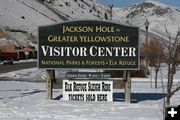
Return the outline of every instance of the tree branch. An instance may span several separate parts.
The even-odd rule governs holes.
[[[172,95],[176,92],[180,90],[180,84],[177,88],[172,91]]]

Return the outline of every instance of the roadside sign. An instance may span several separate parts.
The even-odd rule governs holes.
[[[113,101],[112,93],[113,91],[113,81],[108,80],[63,80],[63,100],[74,101]]]
[[[117,70],[138,70],[140,65],[139,64],[140,57],[139,50],[139,43],[138,39],[139,33],[139,28],[137,27],[127,26],[116,23],[104,21],[83,20],[85,21],[71,21],[49,26],[39,27],[39,42],[38,46],[39,50],[38,54],[39,54],[38,64],[39,68],[46,68],[46,69],[50,68],[54,69],[57,68],[68,69],[66,68],[73,69],[101,69],[108,70],[106,69]]]
[[[29,51],[25,51],[24,53],[27,57],[29,55]]]

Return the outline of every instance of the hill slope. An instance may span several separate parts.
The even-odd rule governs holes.
[[[143,30],[145,30],[145,28],[144,24],[146,20],[146,19],[150,22],[149,27],[149,29],[150,33],[155,35],[156,36],[163,37],[164,39],[168,39],[165,37],[167,34],[165,30],[165,26],[168,30],[168,31],[173,38],[175,38],[176,34],[177,34],[178,28],[180,25],[180,9],[175,7],[166,5],[158,2],[156,1],[147,1],[145,2],[139,3],[131,5],[126,8],[121,9],[117,8],[114,11],[114,19],[119,21],[122,23],[129,24],[140,27]]]
[[[8,37],[12,43],[18,46],[24,45],[31,44],[37,43],[38,26],[47,25],[69,20],[88,19],[92,19],[107,20],[109,16],[104,17],[106,13],[108,16],[108,8],[96,2],[96,0],[0,0],[0,28]],[[114,8],[113,13],[113,21],[115,21],[122,24],[126,24],[135,26],[140,27],[140,40],[145,40],[145,30],[144,23],[147,18],[150,23],[149,26],[149,36],[168,40],[167,39],[165,28],[166,27],[171,36],[175,39],[178,30],[178,26],[180,26],[180,9],[175,7],[162,4],[158,2],[148,1],[144,2],[131,5],[125,8]],[[7,38],[0,37],[2,43]]]
[[[37,38],[38,26],[52,24],[68,20],[83,19],[104,19],[104,13],[105,9],[102,5],[98,4],[93,0],[86,1],[84,0],[32,0],[1,0],[0,3],[0,28],[5,31],[7,35],[9,35],[16,45],[22,45],[26,46],[28,44],[37,42]]]

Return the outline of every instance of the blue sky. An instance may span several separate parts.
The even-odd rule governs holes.
[[[107,5],[112,5],[112,4],[117,7],[122,7],[122,8],[134,3],[137,3],[145,1],[146,0],[96,0],[99,1],[104,4]],[[165,4],[175,6],[180,8],[180,0],[156,0],[158,1]]]

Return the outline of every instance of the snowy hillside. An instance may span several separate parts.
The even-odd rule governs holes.
[[[2,30],[9,38],[4,38],[0,36],[0,42],[1,44],[5,43],[7,39],[12,43],[16,45],[25,45],[33,43],[37,44],[37,38],[38,26],[47,25],[69,20],[88,19],[95,19],[104,20],[108,19],[108,10],[109,8],[102,5],[95,0],[0,0],[0,35]],[[113,8],[113,20],[120,23],[125,24],[129,24],[135,26],[141,27],[140,37],[140,41],[145,39],[145,31],[144,23],[147,18],[150,23],[149,28],[150,34],[149,32],[149,37],[153,37],[167,39],[165,36],[166,34],[165,29],[165,25],[171,34],[174,38],[178,30],[178,26],[180,26],[180,9],[172,6],[170,6],[153,1],[148,1],[140,3],[134,4],[124,8]]]
[[[16,43],[13,44],[22,45],[26,45],[30,43],[35,43],[37,42],[37,38],[38,26],[51,24],[60,22],[68,20],[83,19],[104,19],[104,14],[105,9],[102,5],[98,4],[97,4],[95,0],[53,0],[52,2],[49,0],[0,0],[0,28],[3,32],[4,30],[9,37]]]
[[[164,37],[164,35],[167,35],[165,31],[165,26],[166,26],[171,35],[171,36],[175,37],[177,33],[178,29],[178,26],[180,26],[180,9],[175,7],[166,5],[158,2],[156,1],[147,1],[145,2],[139,3],[131,5],[125,8],[120,8],[122,9],[116,8],[114,11],[114,20],[117,20],[121,22],[122,23],[129,24],[140,27],[143,30],[145,30],[145,28],[144,24],[146,20],[146,19],[150,22],[149,26],[149,30],[151,33],[161,37]]]

